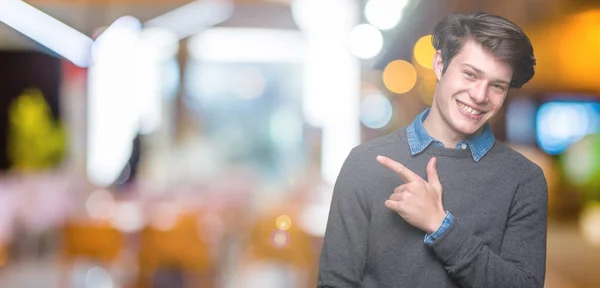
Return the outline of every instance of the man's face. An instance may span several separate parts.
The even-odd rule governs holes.
[[[509,64],[498,60],[494,55],[484,50],[482,46],[473,41],[467,41],[462,48],[449,63],[446,71],[442,75],[443,63],[439,50],[435,55],[433,68],[438,80],[432,109],[437,109],[441,117],[451,130],[465,137],[478,132],[480,128],[500,110],[509,89],[513,71]]]

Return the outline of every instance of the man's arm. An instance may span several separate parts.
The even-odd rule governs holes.
[[[543,288],[545,279],[547,224],[547,185],[542,171],[538,168],[532,177],[520,184],[514,197],[499,255],[490,250],[473,232],[470,228],[462,224],[459,219],[455,218],[447,231],[438,239],[430,245],[437,256],[444,265],[450,276],[464,287],[478,287]]]
[[[368,230],[370,215],[369,206],[362,187],[360,168],[361,164],[357,157],[356,147],[347,158],[336,181],[334,189],[320,261],[319,270],[318,287],[361,287],[362,280],[366,262]]]

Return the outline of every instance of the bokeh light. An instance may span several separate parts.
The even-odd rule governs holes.
[[[149,216],[149,224],[155,229],[162,231],[167,231],[173,229],[177,223],[180,213],[180,207],[174,203],[168,202],[157,203],[153,208]]]
[[[365,9],[365,16],[368,22],[375,27],[382,30],[387,30],[393,28],[400,22],[402,15],[402,11],[408,2],[408,0],[371,0],[366,3]]]
[[[585,241],[591,245],[595,247],[600,247],[600,202],[594,201],[586,204],[580,215],[580,227],[582,235]]]
[[[111,276],[108,271],[107,271],[101,267],[97,266],[92,268],[86,273],[85,278],[85,287],[92,288],[113,288],[114,284]]]
[[[427,35],[422,37],[418,40],[414,46],[413,53],[414,58],[417,63],[423,67],[429,69],[433,69],[433,59],[436,51],[432,44],[432,35]]]
[[[545,21],[541,21],[527,28],[526,31],[535,49],[536,67],[535,77],[526,85],[530,88],[539,89],[546,91],[558,90],[565,91],[573,90],[580,91],[596,91],[600,88],[597,76],[600,72],[600,66],[596,65],[600,60],[600,50],[598,49],[600,30],[600,10],[597,6],[595,9],[579,9],[574,13],[562,13],[557,17],[551,17]],[[575,1],[568,1],[564,3],[577,2]],[[562,35],[558,38],[554,35]]]
[[[329,211],[329,202],[321,201],[311,204],[305,206],[301,213],[299,217],[298,226],[305,232],[314,237],[324,237],[325,234]],[[324,196],[319,197],[323,199],[326,198],[330,199],[330,197]]]
[[[407,61],[401,60],[396,60],[389,63],[385,68],[383,72],[383,81],[386,88],[392,92],[399,94],[405,93],[411,90],[415,86],[417,78],[417,73],[413,65]]]
[[[108,190],[100,189],[92,192],[88,197],[85,204],[86,210],[89,216],[92,218],[100,220],[106,220],[110,219],[113,213],[114,209],[114,199],[111,193]]]
[[[290,217],[286,215],[282,215],[276,218],[276,226],[279,230],[286,231],[291,227],[292,221]]]
[[[558,65],[557,69],[553,69],[552,73],[557,75],[556,79],[565,85],[579,89],[595,89],[599,88],[597,76],[600,72],[600,68],[597,64],[600,59],[600,50],[597,48],[600,42],[600,9],[591,9],[573,15],[561,21],[561,25],[557,31],[543,29],[544,33],[551,35],[561,35],[557,42],[556,40],[548,47],[554,51],[553,55],[558,61]]]
[[[590,190],[591,193],[597,193],[597,188],[600,188],[600,134],[593,134],[585,137],[579,141],[571,145],[562,156],[563,171],[566,178],[574,184],[582,188],[590,188],[585,190]]]
[[[114,215],[111,220],[111,225],[117,229],[125,233],[131,233],[140,231],[145,224],[140,204],[136,202],[130,201],[124,201],[116,204]]]
[[[289,232],[277,229],[272,233],[271,238],[271,244],[276,248],[277,248],[281,249],[287,247],[290,241]]]
[[[380,94],[374,94],[365,97],[360,104],[360,121],[367,127],[374,129],[378,129],[382,128],[388,124],[392,118],[393,114],[393,109],[391,104],[389,100],[384,96]]]
[[[594,132],[598,132],[600,120],[600,103],[586,102],[560,102],[550,102],[542,104],[539,109],[536,118],[536,131],[538,143],[541,149],[550,154],[556,155],[562,153],[567,147],[585,136]]]
[[[380,31],[376,28],[368,24],[360,24],[355,27],[350,33],[349,38],[349,44],[351,52],[357,57],[364,59],[369,59],[374,57],[381,51],[383,44],[383,37]]]

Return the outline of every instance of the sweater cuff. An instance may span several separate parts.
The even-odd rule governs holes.
[[[434,233],[430,235],[426,233],[424,241],[426,245],[430,245],[442,236],[449,228],[452,224],[454,218],[452,214],[448,211],[446,211],[446,215],[443,220],[441,225],[440,226]]]
[[[453,223],[444,234],[430,245],[429,246],[435,253],[442,262],[449,266],[455,265],[461,259],[461,249],[468,239],[473,236],[473,232],[467,227],[462,224],[459,219],[455,218],[454,219]]]

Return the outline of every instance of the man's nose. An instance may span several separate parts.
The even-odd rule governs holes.
[[[487,103],[488,97],[487,93],[488,91],[487,86],[488,86],[485,82],[478,81],[470,91],[470,96],[475,103],[479,104],[483,104]]]

